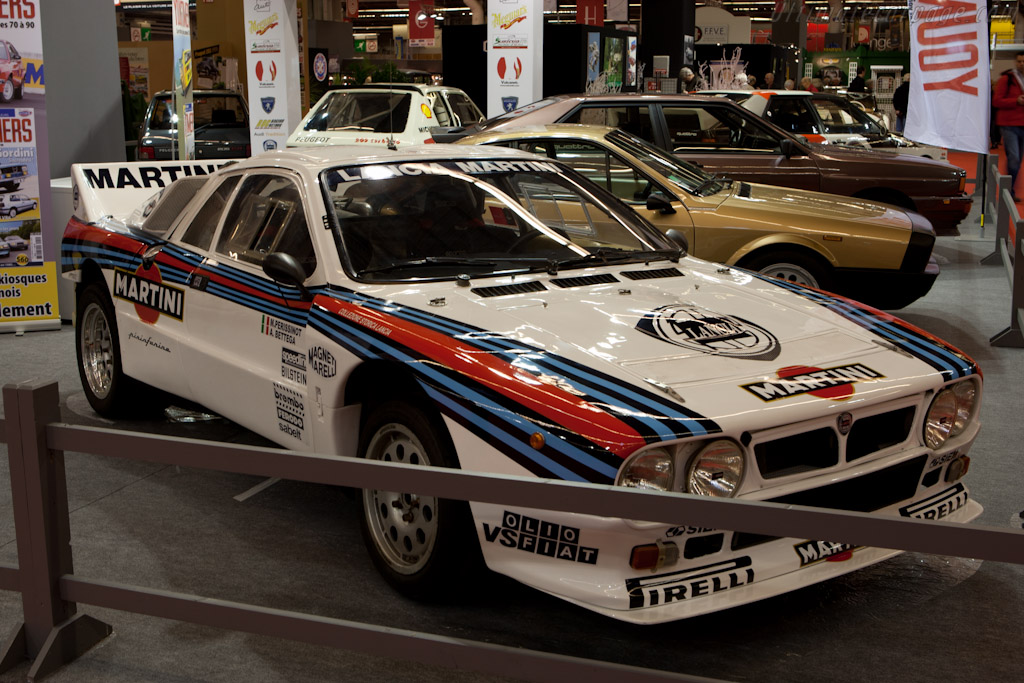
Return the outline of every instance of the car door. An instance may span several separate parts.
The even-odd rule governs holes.
[[[709,173],[719,173],[737,180],[813,190],[820,189],[820,172],[812,158],[804,153],[802,147],[794,145],[798,153],[788,157],[782,152],[783,135],[738,106],[723,101],[719,103],[697,103],[691,104],[676,102],[659,106],[667,134],[667,149],[684,160],[699,164]]]
[[[193,396],[210,409],[288,447],[301,450],[314,448],[307,406],[306,381],[306,350],[302,344],[310,306],[297,288],[276,283],[262,271],[262,261],[275,250],[293,255],[303,264],[309,285],[318,280],[317,259],[309,229],[306,203],[298,176],[279,169],[257,169],[229,177],[209,200],[210,211],[200,214],[181,240],[205,254],[190,279],[190,313],[187,319],[189,339],[186,362]]]

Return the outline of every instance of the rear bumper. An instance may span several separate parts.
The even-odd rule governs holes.
[[[940,271],[936,259],[931,256],[924,271],[913,273],[890,270],[862,269],[846,269],[836,268],[835,273],[835,292],[881,309],[898,309],[906,306],[927,294],[933,285]]]

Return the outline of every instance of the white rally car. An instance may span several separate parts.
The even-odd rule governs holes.
[[[981,374],[973,361],[955,348],[887,314],[823,292],[694,259],[608,193],[558,162],[502,148],[431,145],[375,154],[349,146],[269,154],[219,168],[174,165],[179,180],[150,202],[142,199],[169,179],[161,165],[75,166],[76,212],[62,240],[62,271],[77,284],[76,340],[84,392],[98,413],[115,414],[153,386],[195,401],[291,449],[507,474],[966,522],[982,512],[961,481],[978,428]],[[409,595],[432,595],[452,582],[479,545],[488,568],[593,610],[630,622],[663,622],[764,598],[878,562],[896,552],[810,540],[583,515],[364,490],[363,532],[373,561],[392,584]]]

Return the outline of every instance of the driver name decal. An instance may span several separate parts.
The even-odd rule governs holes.
[[[643,316],[636,326],[639,331],[671,344],[703,353],[734,358],[757,360],[773,360],[779,355],[781,348],[777,338],[765,329],[751,322],[736,316],[717,314],[694,305],[667,305],[656,309]]]
[[[179,321],[183,320],[184,290],[164,284],[157,266],[153,265],[148,271],[141,267],[134,273],[116,268],[114,274],[114,288],[113,293],[115,297],[133,303],[140,319],[144,322],[155,324],[161,313]]]

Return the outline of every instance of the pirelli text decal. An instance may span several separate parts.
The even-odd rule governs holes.
[[[709,595],[753,583],[755,579],[751,558],[747,556],[732,559],[699,567],[650,576],[630,578],[625,582],[629,597],[629,609],[647,607]]]

